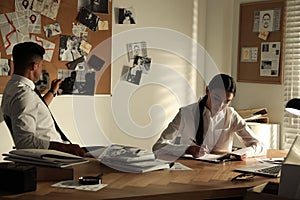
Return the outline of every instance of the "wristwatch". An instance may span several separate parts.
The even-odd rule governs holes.
[[[57,94],[54,90],[50,89],[49,92],[53,94],[53,96],[54,98]]]

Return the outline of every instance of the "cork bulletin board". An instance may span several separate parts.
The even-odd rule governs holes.
[[[284,26],[285,4],[285,0],[273,0],[271,1],[245,3],[240,5],[239,39],[238,52],[237,81],[242,82],[276,84],[281,84],[282,80],[283,52],[283,38]],[[264,20],[269,20],[270,24],[265,27]]]
[[[43,69],[49,73],[50,82],[54,79],[58,77],[58,69],[68,69],[67,65],[68,61],[62,61],[59,59],[60,35],[66,35],[73,36],[72,28],[74,23],[77,24],[78,8],[78,0],[61,0],[56,19],[52,19],[41,14],[41,33],[35,34],[30,33],[30,36],[34,35],[47,40],[55,44],[53,55],[51,61],[45,61],[44,64]],[[87,35],[86,43],[87,42],[92,45],[90,52],[86,56],[87,61],[94,54],[105,64],[96,72],[95,79],[96,79],[95,94],[111,94],[111,47],[112,25],[112,5],[111,0],[108,0],[108,13],[93,13],[100,18],[100,22],[106,22],[106,29],[98,29],[94,31],[88,28],[86,29]],[[50,37],[46,37],[43,29],[44,25],[50,24],[56,22],[60,23],[61,34]],[[15,12],[15,0],[0,0],[0,14]],[[11,62],[11,71],[9,76],[0,76],[0,93],[2,93],[7,82],[11,77],[13,70],[13,62]],[[4,42],[1,35],[0,45],[1,58],[7,59],[11,59],[12,55],[7,55]]]

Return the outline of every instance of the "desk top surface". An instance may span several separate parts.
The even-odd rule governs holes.
[[[162,170],[138,174],[120,172],[100,164],[97,160],[93,159],[88,163],[80,165],[74,166],[74,180],[78,180],[79,176],[97,175],[102,171],[104,174],[102,182],[109,185],[107,187],[95,192],[50,187],[56,181],[38,182],[36,191],[17,195],[12,195],[0,196],[0,199],[28,199],[32,200],[37,199],[71,199],[75,200],[94,199],[141,199],[145,200],[150,199],[172,199],[195,198],[199,199],[210,198],[220,198],[238,196],[243,196],[248,188],[268,182],[278,182],[279,178],[268,178],[259,176],[255,176],[252,180],[241,182],[232,182],[231,179],[240,173],[232,171],[236,168],[259,162],[253,158],[249,158],[244,161],[236,161],[219,164],[209,163],[195,160],[183,159],[177,161],[193,169],[185,171],[175,170]],[[268,151],[267,157],[281,157],[286,155],[286,151],[274,150]]]

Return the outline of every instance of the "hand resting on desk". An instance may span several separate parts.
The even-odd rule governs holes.
[[[198,158],[203,156],[208,153],[209,153],[209,151],[206,145],[202,145],[200,146],[196,145],[192,145],[188,147],[185,153],[188,154],[192,155],[194,158]]]
[[[209,153],[210,153],[208,147],[207,149],[207,145],[202,145],[200,146],[196,145],[192,145],[188,147],[185,153],[193,156],[193,158],[198,158],[203,156]],[[235,157],[231,159],[237,160],[239,160],[241,161],[246,159],[247,158],[246,154],[236,154],[233,152],[234,153],[230,153],[230,157]],[[225,153],[223,152],[211,152],[215,154],[219,154],[221,155]]]
[[[72,154],[83,157],[85,154],[85,152],[79,145],[75,144],[67,144],[56,142],[50,142],[49,150],[50,149],[56,150]]]

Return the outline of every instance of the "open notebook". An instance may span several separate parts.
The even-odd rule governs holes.
[[[229,153],[224,155],[212,154],[206,154],[203,156],[198,158],[194,158],[193,156],[188,154],[184,154],[182,157],[184,158],[197,160],[206,162],[215,163],[222,163],[230,161],[236,160],[236,158],[232,156],[233,155]]]
[[[280,177],[281,173],[282,164],[274,164],[266,162],[258,164],[257,164],[244,167],[235,169],[234,171],[245,173],[252,173],[256,175],[260,175],[270,177]],[[291,152],[293,152],[300,147],[300,140],[297,140],[298,136],[299,135],[297,135],[292,145],[291,146],[286,158],[285,159],[283,162],[283,165],[287,159],[291,156]]]

